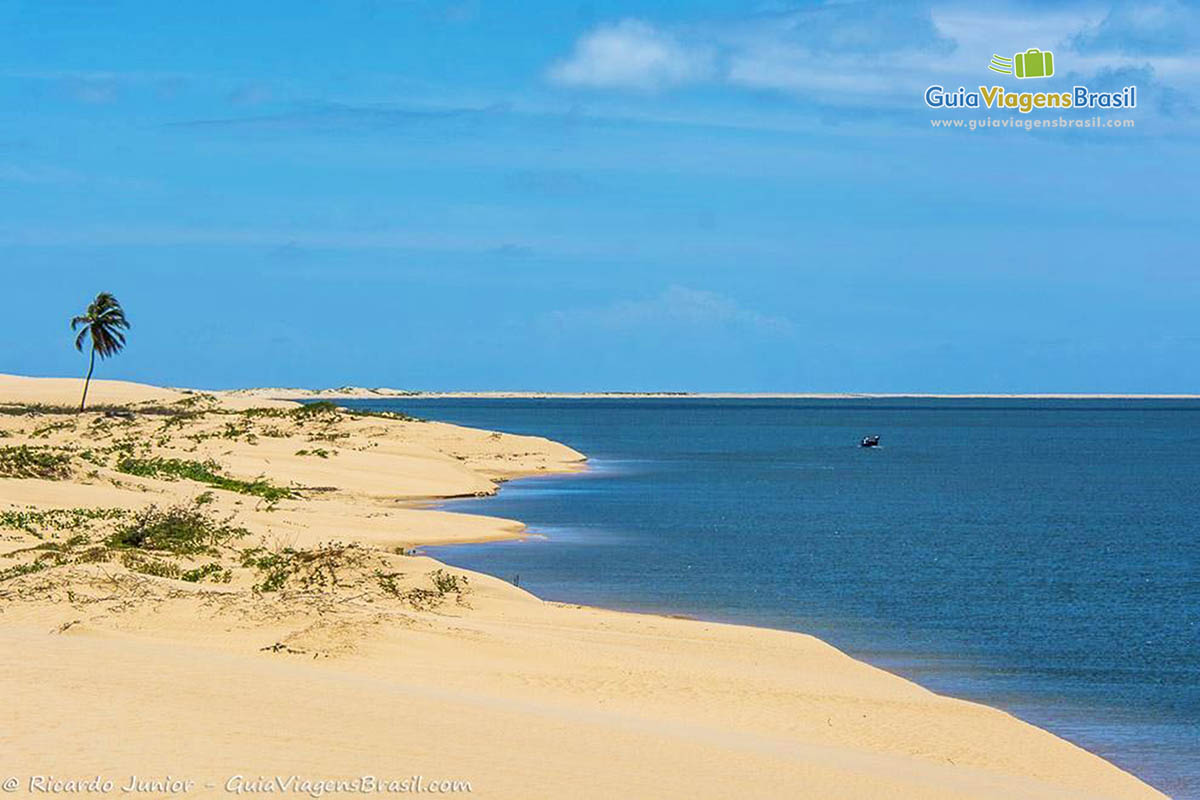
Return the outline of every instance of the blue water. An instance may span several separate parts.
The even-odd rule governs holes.
[[[1196,501],[1200,480],[1200,403],[1179,401],[412,400],[364,404],[486,428],[548,436],[588,453],[595,467],[588,475],[518,480],[494,498],[449,504],[452,509],[520,518],[545,537],[520,542],[430,549],[440,560],[510,579],[546,598],[627,609],[676,613],[804,631],[937,691],[1001,707],[1104,756],[1178,798],[1200,798],[1200,531]],[[868,451],[855,445],[864,434],[881,433],[884,446]]]

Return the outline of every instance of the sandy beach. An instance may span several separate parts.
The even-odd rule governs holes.
[[[43,782],[146,781],[156,795],[279,794],[277,780],[301,797],[328,781],[378,780],[398,793],[401,783],[488,798],[1089,798],[1162,798],[1162,794],[1097,756],[996,709],[935,694],[803,634],[546,602],[496,577],[457,570],[412,551],[420,546],[520,538],[521,522],[428,509],[428,500],[494,494],[506,480],[586,469],[585,455],[550,440],[292,402],[286,398],[383,397],[382,390],[200,392],[93,380],[87,413],[74,414],[82,381],[0,376],[0,681],[6,712],[0,731],[0,780],[16,779],[15,796],[37,795]],[[350,792],[347,785],[322,790],[327,797]]]

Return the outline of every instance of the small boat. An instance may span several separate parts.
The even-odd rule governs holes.
[[[860,443],[860,446],[864,448],[878,447],[880,443],[880,435],[871,435],[863,438]]]

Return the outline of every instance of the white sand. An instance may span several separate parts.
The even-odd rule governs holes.
[[[114,468],[119,452],[89,461],[77,452],[132,440],[137,456],[215,461],[228,476],[309,488],[272,506],[253,496],[213,489],[207,508],[251,532],[217,557],[231,571],[229,583],[192,583],[133,572],[118,559],[68,563],[0,581],[0,777],[53,773],[60,777],[172,776],[197,781],[189,796],[222,796],[230,775],[468,779],[475,797],[498,798],[1040,798],[1149,798],[1163,796],[1098,757],[995,709],[939,696],[800,634],[547,603],[496,578],[449,569],[426,557],[397,554],[396,548],[520,536],[520,523],[416,508],[403,500],[495,491],[499,479],[583,468],[578,453],[553,442],[431,423],[363,417],[298,422],[277,402],[281,417],[212,412],[185,419],[148,415],[97,422],[98,416],[0,416],[0,446],[76,447],[69,474],[60,480],[0,478],[0,509],[97,507],[133,509],[193,500],[210,489],[190,480],[133,477]],[[264,574],[238,561],[251,545],[282,555],[333,541],[362,545],[338,551],[334,574],[297,572],[277,590],[253,589]],[[81,382],[1,377],[0,403],[72,403]],[[189,394],[101,380],[93,388],[94,403],[177,402]],[[0,530],[0,554],[68,540],[71,530],[34,535],[12,528]],[[213,400],[215,410],[269,405],[250,392]],[[0,559],[0,569],[35,558],[31,551]],[[433,591],[449,575],[468,579],[446,591]]]

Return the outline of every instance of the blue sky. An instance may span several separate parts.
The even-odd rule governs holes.
[[[0,371],[47,375],[82,374],[66,323],[99,290],[115,292],[133,323],[128,351],[97,369],[100,376],[204,387],[355,384],[435,389],[1192,392],[1200,390],[1200,202],[1200,10],[1180,2],[1006,4],[658,2],[523,2],[366,0],[331,3],[131,3],[79,0],[0,4],[0,257],[11,303]],[[931,118],[1002,119],[1013,112],[931,111],[921,97],[929,84],[1033,90],[1138,86],[1138,109],[1101,115],[1136,120],[1134,130],[932,130]],[[1037,83],[987,72],[990,55],[1052,48],[1057,75]]]

